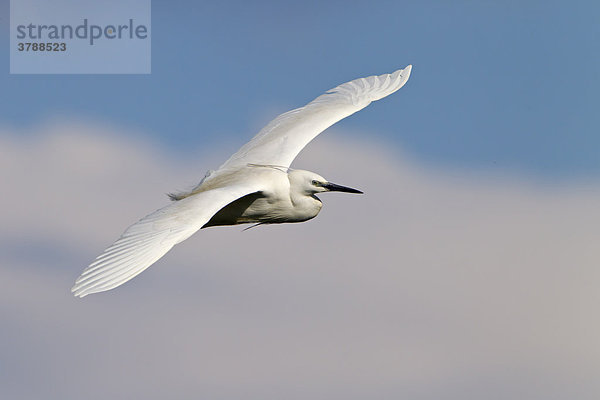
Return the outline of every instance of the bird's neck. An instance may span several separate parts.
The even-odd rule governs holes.
[[[322,202],[314,195],[301,194],[290,192],[290,198],[294,209],[298,214],[303,216],[302,220],[313,218],[318,214],[322,207]]]

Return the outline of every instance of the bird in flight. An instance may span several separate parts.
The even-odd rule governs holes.
[[[175,245],[185,240],[200,229],[215,226],[232,225],[249,223],[262,224],[301,222],[314,218],[320,211],[322,204],[316,194],[331,191],[362,193],[358,190],[332,183],[316,173],[290,168],[292,161],[305,146],[320,133],[338,121],[395,92],[407,82],[411,72],[410,65],[393,73],[356,79],[331,89],[304,106],[279,115],[215,171],[209,171],[199,184],[191,190],[170,195],[172,203],[148,215],[126,229],[119,239],[110,246],[89,265],[77,279],[72,289],[74,295],[80,297],[114,288],[132,279],[162,257]]]

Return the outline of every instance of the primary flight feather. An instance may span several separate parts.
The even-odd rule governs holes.
[[[77,279],[72,289],[75,296],[83,297],[89,294],[108,290],[123,284],[143,271],[167,253],[174,245],[183,241],[200,229],[206,227],[249,223],[264,224],[307,221],[319,214],[322,204],[315,194],[330,191],[339,191],[353,193],[363,193],[357,190],[331,183],[319,175],[309,171],[289,169],[290,164],[302,149],[317,135],[338,121],[366,107],[372,102],[392,94],[403,86],[410,77],[411,65],[392,73],[353,80],[328,91],[303,107],[279,115],[215,171],[210,171],[192,191],[170,195],[172,203],[148,215],[126,229],[122,236],[91,263]]]

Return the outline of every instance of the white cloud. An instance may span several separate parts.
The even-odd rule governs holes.
[[[68,288],[84,267],[130,223],[168,202],[163,193],[195,183],[207,168],[218,166],[229,154],[200,151],[183,159],[149,144],[86,125],[55,124],[23,138],[8,130],[0,135],[0,173],[5,184],[0,277],[1,354],[0,387],[12,398],[246,398],[327,399],[380,398],[461,399],[465,398],[596,399],[600,393],[597,375],[600,370],[600,323],[595,316],[599,297],[598,240],[600,185],[576,183],[555,187],[490,173],[469,174],[428,169],[381,146],[329,132],[311,145],[294,165],[316,171],[332,181],[365,190],[366,195],[325,194],[322,214],[307,223],[255,228],[243,233],[239,227],[213,228],[199,232],[129,284],[107,293],[75,300]]]

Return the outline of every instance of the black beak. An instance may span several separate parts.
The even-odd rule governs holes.
[[[332,183],[328,182],[324,184],[321,186],[331,191],[335,191],[351,193],[359,194],[363,194],[363,192],[356,189],[351,188],[339,185]]]

